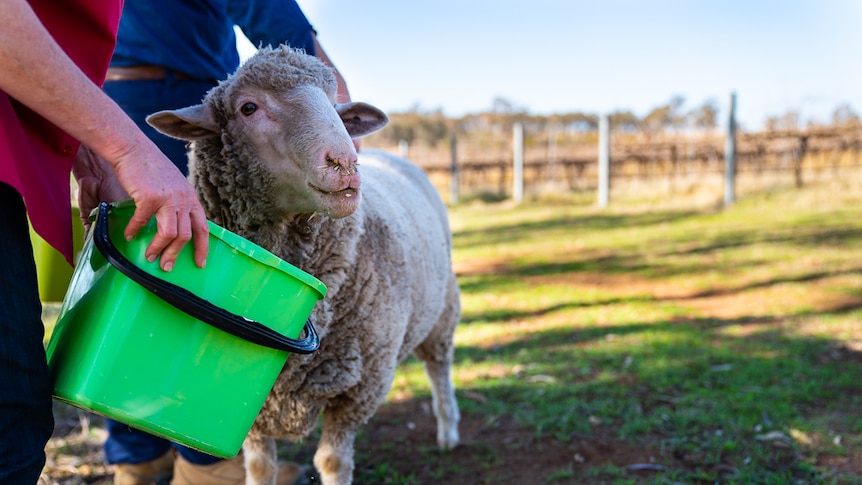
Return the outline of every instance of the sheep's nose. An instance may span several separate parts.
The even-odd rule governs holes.
[[[356,166],[357,158],[356,154],[350,155],[326,155],[327,166],[332,168],[336,172],[343,175],[353,175],[357,170]]]

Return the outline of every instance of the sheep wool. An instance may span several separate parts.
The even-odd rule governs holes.
[[[353,443],[356,431],[375,413],[391,386],[397,363],[412,353],[424,362],[432,387],[432,407],[438,423],[437,442],[443,450],[457,445],[459,413],[451,377],[454,332],[460,317],[459,289],[451,262],[451,235],[445,206],[423,172],[408,161],[380,151],[363,151],[358,158],[351,140],[381,128],[388,121],[382,112],[364,103],[335,104],[336,83],[331,69],[313,57],[287,47],[264,48],[207,95],[201,105],[153,114],[147,121],[168,135],[190,140],[190,178],[210,220],[272,251],[276,255],[320,279],[329,289],[325,299],[318,303],[310,317],[322,340],[318,352],[289,357],[243,446],[249,484],[274,484],[276,466],[274,437],[300,440],[313,430],[322,412],[322,431],[314,461],[323,485],[351,484],[353,468]]]

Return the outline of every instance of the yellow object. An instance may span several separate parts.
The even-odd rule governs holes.
[[[62,302],[72,277],[73,269],[62,254],[55,249],[37,234],[30,225],[30,235],[36,265],[40,299],[44,302]],[[74,254],[75,260],[82,250],[84,241],[84,229],[79,217],[79,209],[73,206],[71,215],[72,219]]]
[[[178,455],[174,467],[174,475],[170,485],[244,485],[246,480],[243,454],[236,457],[209,465],[194,465]],[[294,463],[286,462],[279,462],[276,477],[276,485],[292,485],[296,483],[303,473],[303,468]]]
[[[133,464],[117,464],[114,468],[114,485],[150,485],[160,483],[166,483],[171,477],[173,473],[174,463],[174,450],[170,449],[167,453],[153,460],[141,463]]]

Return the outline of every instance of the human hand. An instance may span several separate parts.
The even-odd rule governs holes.
[[[194,246],[194,258],[197,265],[202,268],[206,265],[209,229],[204,212],[190,183],[154,144],[148,140],[144,140],[125,153],[119,155],[113,165],[117,180],[134,201],[136,209],[125,229],[124,236],[130,240],[146,225],[151,216],[155,215],[157,222],[157,233],[144,254],[150,263],[160,257],[160,267],[165,271],[171,271],[182,247],[192,238]]]
[[[112,202],[128,198],[128,194],[122,187],[116,177],[109,163],[95,153],[85,145],[81,145],[72,169],[78,185],[77,195],[80,217],[87,233],[91,225],[89,214],[102,201]]]

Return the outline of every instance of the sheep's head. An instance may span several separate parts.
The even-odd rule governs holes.
[[[286,47],[277,49],[263,48],[225,81],[208,93],[201,105],[155,113],[146,120],[162,133],[198,144],[217,143],[221,152],[242,153],[243,159],[237,165],[253,179],[248,188],[258,191],[274,205],[271,209],[284,213],[302,213],[319,212],[336,218],[348,216],[357,209],[360,199],[360,174],[357,167],[357,154],[351,139],[366,135],[382,128],[389,121],[384,113],[365,103],[336,104],[336,82],[332,70],[314,57]],[[196,163],[227,163],[223,160],[197,160]]]

